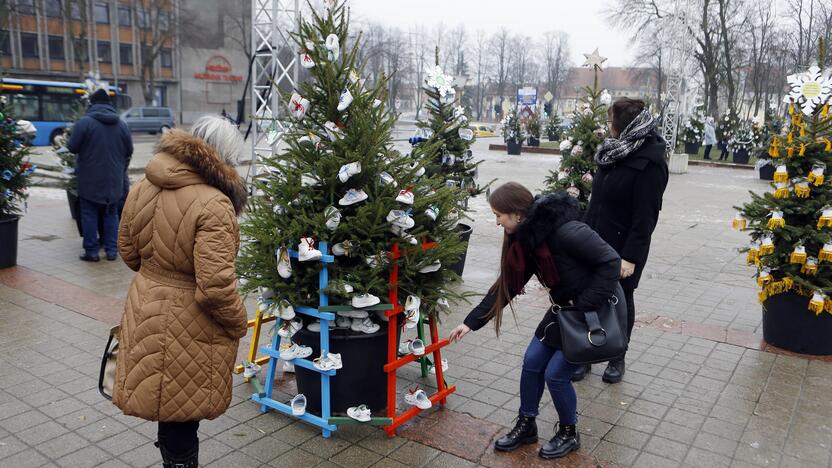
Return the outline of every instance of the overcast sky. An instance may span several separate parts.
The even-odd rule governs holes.
[[[571,57],[574,64],[580,66],[584,61],[583,53],[590,53],[597,47],[601,55],[608,58],[607,66],[632,66],[633,54],[628,50],[628,34],[610,28],[602,11],[609,0],[393,0],[350,0],[349,4],[353,17],[377,21],[406,30],[414,24],[422,24],[429,30],[441,21],[449,30],[461,23],[465,24],[471,36],[479,28],[491,33],[505,26],[509,31],[539,38],[548,30],[561,30],[569,34],[570,40]]]

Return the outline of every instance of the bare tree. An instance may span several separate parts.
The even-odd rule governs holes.
[[[192,26],[175,9],[175,4],[173,0],[135,0],[132,8],[134,23],[138,32],[138,41],[141,46],[139,74],[145,105],[152,105],[155,96],[156,82],[156,62],[163,50],[174,46],[177,31]]]
[[[512,52],[509,31],[505,28],[503,28],[491,37],[490,42],[489,52],[494,58],[494,66],[492,70],[498,98],[498,104],[501,103],[505,92],[505,88],[508,80],[510,56]]]
[[[557,102],[560,87],[565,81],[570,67],[569,52],[568,35],[561,31],[547,31],[544,35],[543,41],[544,59],[544,72],[546,79],[546,89],[552,93],[554,101]]]
[[[253,55],[252,47],[251,28],[251,8],[250,1],[235,1],[225,5],[226,11],[225,17],[229,24],[228,29],[227,38],[233,43],[245,54],[248,63],[250,63]]]
[[[476,98],[475,109],[477,120],[481,120],[483,112],[483,102],[485,98],[485,91],[487,88],[487,78],[489,73],[490,59],[488,39],[486,32],[482,30],[478,30],[475,37],[474,54],[474,71],[476,82],[475,94]]]

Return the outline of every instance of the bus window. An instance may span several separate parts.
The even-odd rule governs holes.
[[[60,95],[46,94],[42,96],[42,106],[43,116],[42,120],[46,121],[67,122],[71,121],[74,115],[77,104],[80,108],[80,99],[71,95]]]
[[[32,95],[15,94],[12,97],[13,108],[15,117],[18,119],[33,121],[40,120],[38,105],[38,96]]]
[[[120,111],[128,110],[132,105],[132,98],[128,95],[122,94],[118,93],[120,94],[116,94],[115,99],[116,109]]]

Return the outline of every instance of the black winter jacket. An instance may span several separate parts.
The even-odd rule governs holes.
[[[668,169],[665,159],[665,141],[659,136],[653,133],[648,135],[641,147],[629,156],[608,168],[599,168],[593,180],[591,198],[583,221],[597,232],[623,259],[635,264],[634,274],[621,282],[623,289],[636,289],[648,257],[652,234],[655,228],[662,205],[662,197],[668,181]]]
[[[535,197],[535,202],[516,232],[509,239],[521,242],[524,252],[531,254],[539,243],[547,242],[560,278],[560,283],[550,290],[551,299],[557,304],[565,305],[571,302],[578,307],[589,310],[600,306],[614,294],[620,271],[620,256],[590,228],[578,220],[580,208],[577,200],[564,192]],[[483,318],[495,303],[495,296],[490,293],[467,316],[463,323],[473,330],[481,329],[488,321]],[[560,349],[559,332],[547,334],[546,344]],[[534,260],[527,260],[526,282],[536,273]],[[542,327],[538,327],[537,337],[542,339]]]
[[[120,119],[113,106],[106,104],[94,104],[89,107],[86,115],[74,124],[67,147],[71,152],[78,155],[75,171],[78,181],[78,196],[100,204],[117,203],[125,197],[129,188],[127,171],[133,152],[132,138],[126,124]]]

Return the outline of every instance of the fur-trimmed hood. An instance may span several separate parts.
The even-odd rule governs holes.
[[[166,189],[176,189],[190,185],[201,184],[208,184],[218,189],[229,198],[237,215],[241,213],[246,203],[247,193],[244,182],[233,167],[226,163],[218,153],[203,140],[182,130],[174,129],[164,134],[157,145],[154,158],[149,162],[146,171],[146,176],[153,184]]]
[[[527,212],[525,218],[517,230],[516,238],[526,247],[526,252],[531,251],[539,244],[548,238],[564,224],[580,218],[580,206],[578,200],[564,192],[558,192],[549,194],[535,196],[535,200],[532,206]]]

